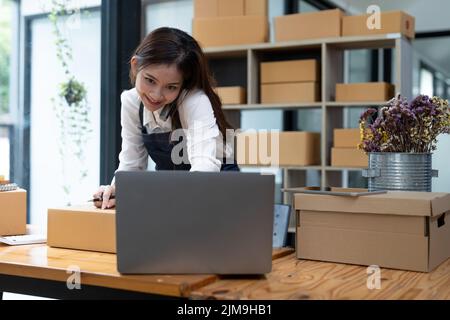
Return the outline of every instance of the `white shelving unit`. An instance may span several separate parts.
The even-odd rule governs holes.
[[[207,48],[204,51],[210,62],[211,67],[218,81],[218,85],[240,85],[247,88],[247,105],[226,105],[222,107],[235,127],[240,127],[240,111],[247,110],[291,110],[320,109],[322,118],[321,125],[321,164],[316,166],[296,167],[289,167],[283,168],[283,187],[292,187],[305,185],[306,170],[315,170],[320,172],[320,179],[323,186],[330,185],[337,186],[341,185],[342,172],[361,170],[361,168],[335,168],[330,166],[330,152],[332,144],[333,129],[343,127],[343,108],[378,106],[386,101],[372,102],[335,102],[335,83],[344,82],[344,51],[356,49],[370,49],[393,48],[394,81],[395,91],[409,98],[412,92],[412,51],[410,41],[399,33],[384,35],[330,38],[301,41],[286,42]],[[321,102],[308,103],[274,104],[259,104],[260,63],[264,61],[276,61],[303,58],[315,58],[320,61],[321,71]],[[283,201],[290,204],[291,198],[286,194]]]

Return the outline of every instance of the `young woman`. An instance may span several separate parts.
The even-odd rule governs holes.
[[[234,161],[233,150],[225,141],[226,130],[231,128],[222,111],[220,99],[213,89],[214,82],[210,74],[205,56],[196,40],[181,30],[165,27],[155,30],[147,35],[135,51],[131,59],[130,78],[135,87],[130,90],[124,91],[121,96],[122,149],[119,155],[120,164],[117,170],[146,170],[149,155],[156,164],[156,170],[222,171],[227,170],[240,170]],[[93,198],[104,199],[94,202],[97,207],[110,208],[115,207],[115,200],[110,198],[115,193],[114,178],[110,186],[100,186]]]

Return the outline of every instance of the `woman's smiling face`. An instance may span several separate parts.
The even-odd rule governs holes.
[[[137,71],[135,87],[145,107],[151,111],[155,111],[172,102],[177,98],[180,92],[183,80],[182,75],[175,65],[157,64],[155,65],[149,65]],[[137,61],[133,60],[131,61],[132,67],[136,68]]]

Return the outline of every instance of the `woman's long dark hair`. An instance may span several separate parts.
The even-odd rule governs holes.
[[[200,89],[203,90],[210,100],[219,129],[225,140],[226,134],[226,128],[233,128],[227,121],[222,110],[222,104],[219,97],[213,89],[215,86],[215,81],[211,75],[205,55],[196,40],[186,33],[178,29],[166,27],[162,27],[154,30],[145,37],[134,53],[137,63],[137,69],[135,74],[130,69],[130,80],[134,86],[137,72],[142,69],[150,65],[155,64],[176,65],[183,77],[183,84],[180,93],[184,90]],[[179,126],[179,116],[177,111],[172,115],[174,126]]]

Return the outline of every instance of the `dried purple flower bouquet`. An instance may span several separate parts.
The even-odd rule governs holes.
[[[436,96],[431,98],[425,95],[419,95],[409,103],[405,98],[399,95],[392,99],[384,106],[378,110],[374,108],[370,108],[363,113],[360,118],[361,142],[358,147],[367,152],[395,152],[418,153],[429,153],[436,149],[437,136],[442,133],[450,134],[450,110],[448,101]]]

